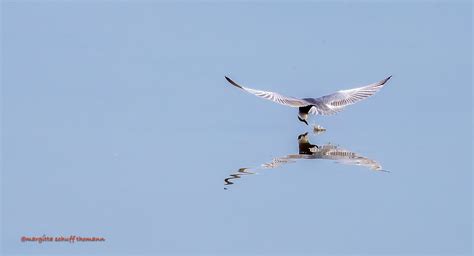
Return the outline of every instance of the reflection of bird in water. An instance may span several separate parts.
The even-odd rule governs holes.
[[[242,86],[238,84],[229,78],[225,77],[228,82],[238,88],[257,96],[286,106],[299,108],[298,116],[298,120],[308,125],[307,120],[308,114],[319,115],[331,115],[342,111],[346,106],[354,104],[373,95],[380,90],[391,77],[391,75],[383,80],[361,87],[351,89],[341,90],[331,94],[317,98],[302,98],[302,99],[284,96],[278,93],[253,89]]]
[[[298,154],[292,154],[275,158],[271,161],[263,164],[259,167],[253,168],[240,168],[237,172],[230,175],[224,180],[225,186],[235,184],[230,180],[239,179],[244,175],[256,174],[258,170],[273,169],[289,163],[292,163],[304,159],[309,160],[322,159],[333,160],[337,163],[351,165],[362,166],[375,171],[386,171],[382,169],[382,167],[377,161],[361,156],[354,152],[350,151],[329,143],[324,145],[318,146],[310,143],[308,137],[308,133],[298,135],[298,144],[299,150]],[[247,171],[249,170],[254,170],[254,172]]]

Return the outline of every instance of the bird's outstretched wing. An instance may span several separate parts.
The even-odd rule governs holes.
[[[238,84],[226,76],[225,75],[226,80],[231,84],[238,88],[243,90],[256,96],[287,106],[294,107],[301,107],[310,105],[312,104],[302,99],[299,99],[291,97],[287,97],[282,95],[278,93],[259,90],[244,87]]]
[[[356,103],[373,95],[380,90],[391,77],[391,75],[385,79],[378,82],[361,87],[350,89],[345,90],[341,90],[335,93],[320,97],[315,99],[309,98],[303,99],[315,105],[310,109],[309,113],[313,114],[328,115],[336,113],[342,110],[347,106]]]
[[[312,149],[312,154],[292,154],[275,158],[271,162],[263,163],[260,167],[248,168],[240,168],[238,171],[231,174],[224,180],[225,186],[234,184],[235,180],[242,178],[245,175],[256,174],[264,170],[274,169],[292,163],[298,162],[301,160],[333,160],[335,163],[365,167],[375,171],[389,172],[382,168],[382,166],[375,160],[359,155],[358,153],[347,150],[335,145],[329,143]],[[252,170],[253,172],[247,171]]]
[[[270,162],[262,164],[260,168],[267,169],[271,169],[279,167],[285,164],[296,162],[297,160],[301,160],[306,159],[306,160],[319,159],[333,160],[337,163],[345,164],[350,165],[354,165],[366,167],[372,170],[379,171],[383,170],[381,165],[376,161],[363,156],[361,156],[354,152],[341,148],[338,146],[330,144],[326,144],[312,149],[312,154],[296,154],[279,157],[274,159]]]
[[[309,158],[334,160],[338,163],[350,165],[354,165],[366,167],[376,171],[383,171],[382,166],[375,160],[362,156],[361,156],[356,153],[339,147],[331,144],[327,144],[313,150],[313,154],[309,156]]]

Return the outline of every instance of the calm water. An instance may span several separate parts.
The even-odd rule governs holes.
[[[4,255],[101,254],[158,255],[186,254],[219,255],[322,255],[327,254],[470,255],[472,251],[472,31],[470,2],[392,4],[370,3],[349,4],[339,3],[223,3],[177,4],[158,2],[18,3],[2,2],[2,251]],[[348,108],[336,116],[312,118],[310,122],[328,129],[319,135],[297,120],[296,110],[261,100],[227,85],[224,74],[247,86],[274,91],[297,97],[317,97],[342,89],[365,85],[393,75],[387,86],[372,98]],[[96,236],[105,238],[106,242],[62,243],[20,242],[22,236]],[[309,143],[320,146],[310,154],[299,151],[298,136],[307,132]]]

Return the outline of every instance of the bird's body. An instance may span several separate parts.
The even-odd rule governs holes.
[[[226,76],[227,81],[236,87],[254,95],[289,107],[298,107],[298,119],[308,125],[307,120],[309,114],[318,115],[330,115],[335,114],[343,110],[347,106],[353,104],[371,96],[381,89],[391,77],[391,75],[385,79],[378,82],[361,87],[339,91],[335,93],[317,98],[302,98],[302,99],[291,97],[287,97],[274,92],[264,91],[245,87],[238,84]]]

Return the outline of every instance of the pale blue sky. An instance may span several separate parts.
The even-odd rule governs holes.
[[[147,1],[68,1],[24,2],[2,1],[2,255],[100,254],[225,255],[319,255],[324,254],[471,255],[472,249],[472,6],[471,1],[421,2],[312,2],[178,3]],[[322,135],[311,135],[311,142],[318,144],[332,142],[376,160],[392,173],[375,173],[361,167],[334,164],[330,161],[304,161],[240,179],[228,190],[223,190],[223,179],[239,168],[258,165],[283,155],[297,153],[296,137],[309,129],[296,120],[296,110],[263,101],[229,86],[224,79],[225,74],[245,85],[298,97],[316,97],[342,89],[368,84],[393,75],[388,85],[379,94],[334,116],[313,118],[311,122],[323,125],[329,130]],[[48,244],[20,243],[20,236],[56,235],[104,236],[108,242],[80,244]]]

